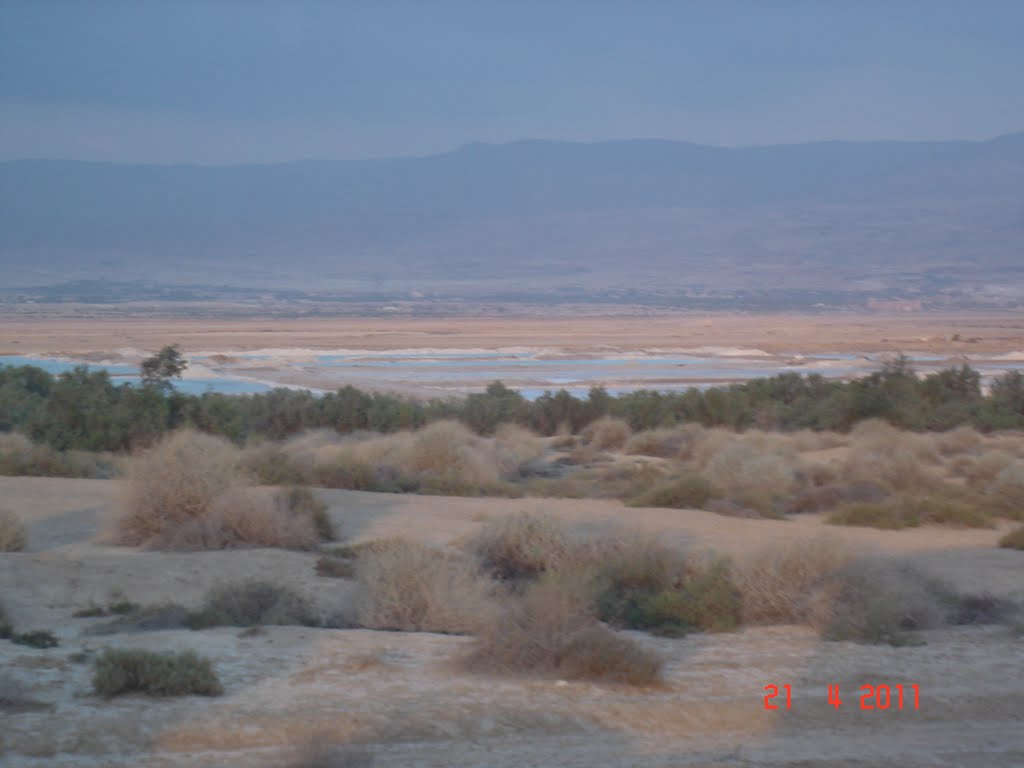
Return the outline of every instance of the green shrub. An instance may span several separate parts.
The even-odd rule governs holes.
[[[27,545],[27,534],[25,526],[15,513],[6,509],[0,509],[0,552],[22,551]]]
[[[293,590],[267,581],[252,580],[216,586],[207,593],[201,609],[189,617],[188,621],[193,630],[219,626],[250,627],[260,625],[292,625],[317,626],[321,623],[308,600]]]
[[[59,646],[58,640],[54,634],[47,630],[36,630],[22,633],[12,631],[9,638],[12,643],[40,649],[45,649]]]
[[[942,524],[972,527],[993,527],[993,520],[984,507],[984,502],[972,496],[967,492],[952,485],[936,493],[916,496],[906,495],[890,498],[880,502],[863,502],[844,505],[830,515],[827,519],[830,524],[864,526],[888,529],[897,529],[925,524]]]
[[[731,565],[726,560],[716,559],[702,568],[689,570],[681,579],[670,587],[656,591],[636,590],[626,594],[611,611],[606,610],[613,605],[604,600],[598,604],[604,609],[602,617],[625,627],[648,630],[656,634],[680,636],[691,631],[730,631],[740,624],[741,596],[733,578]]]
[[[700,509],[712,498],[713,490],[710,482],[698,473],[685,473],[679,476],[661,482],[628,502],[629,506],[661,507],[683,509]]]
[[[176,653],[167,652],[161,653],[137,649],[107,649],[96,659],[93,683],[95,693],[106,698],[124,694],[140,693],[152,696],[170,696],[193,695],[216,696],[224,692],[210,661],[191,651]]]
[[[658,634],[679,635],[692,631],[725,631],[739,626],[741,610],[741,594],[736,584],[731,563],[720,558],[714,558],[702,563],[688,562],[681,551],[653,541],[634,541],[628,545],[600,553],[601,561],[593,587],[598,618],[614,626],[648,630]]]
[[[999,541],[999,547],[1024,550],[1024,526],[1015,529],[1005,534]]]

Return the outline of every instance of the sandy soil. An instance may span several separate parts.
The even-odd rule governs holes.
[[[176,554],[104,546],[94,541],[116,497],[116,482],[0,477],[0,499],[30,523],[28,552],[0,554],[0,596],[20,629],[51,629],[62,639],[60,648],[37,651],[0,641],[0,665],[46,708],[5,712],[0,720],[0,761],[6,766],[290,766],[312,738],[350,744],[348,755],[332,765],[422,766],[858,766],[1023,766],[1024,638],[1003,627],[967,627],[927,633],[927,645],[896,648],[822,642],[802,627],[755,628],[736,633],[667,639],[636,635],[668,658],[666,685],[649,691],[531,678],[493,678],[462,672],[455,663],[468,640],[442,635],[280,627],[250,637],[231,629],[88,636],[81,631],[103,619],[72,619],[71,613],[118,590],[139,603],[173,600],[194,605],[211,584],[247,576],[279,579],[313,596],[326,613],[349,601],[349,582],[314,576],[314,554],[264,550]],[[581,527],[624,523],[742,556],[768,541],[836,536],[859,548],[905,553],[961,586],[1024,600],[1024,555],[993,548],[1000,531],[933,528],[892,532],[828,527],[814,516],[787,522],[723,518],[705,512],[625,508],[616,502],[585,500],[481,500],[328,491],[323,495],[344,535],[356,541],[399,534],[447,544],[471,532],[488,516],[521,509],[543,509]],[[109,645],[161,649],[193,648],[212,657],[226,690],[224,697],[156,701],[132,696],[106,701],[90,695],[90,666],[73,661],[72,653]],[[857,692],[860,684],[920,685],[921,709],[860,711]],[[764,710],[763,685],[792,685],[792,710]],[[839,683],[844,703],[838,711],[827,703],[826,685]]]
[[[1019,313],[975,313],[950,315],[934,313],[841,313],[813,314],[679,313],[639,311],[623,316],[537,311],[512,315],[489,315],[440,318],[380,317],[269,318],[259,316],[225,319],[198,311],[194,317],[165,317],[144,308],[105,314],[93,310],[56,315],[43,312],[5,311],[0,314],[0,354],[61,353],[70,355],[107,354],[123,347],[155,350],[171,342],[179,342],[187,353],[199,350],[247,350],[273,348],[385,350],[429,347],[490,349],[515,346],[558,347],[580,351],[715,346],[758,348],[769,352],[898,351],[945,354],[1010,352],[1024,349],[1024,317]]]

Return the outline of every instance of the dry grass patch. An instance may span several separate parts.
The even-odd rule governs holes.
[[[27,544],[27,531],[20,518],[12,510],[0,509],[0,552],[12,552],[25,550]]]
[[[116,522],[112,537],[115,543],[161,549],[197,550],[247,546],[310,548],[316,544],[317,535],[313,517],[301,510],[292,510],[287,502],[282,503],[263,490],[245,487],[240,476],[240,452],[225,440],[185,429],[168,437],[132,462],[122,500],[122,514]]]
[[[359,623],[365,628],[448,633],[471,633],[487,622],[492,611],[493,584],[482,575],[476,562],[469,558],[405,539],[391,539],[380,542],[371,551],[361,554],[356,565],[358,592],[357,614]]]

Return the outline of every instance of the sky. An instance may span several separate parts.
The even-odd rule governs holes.
[[[335,2],[180,0],[26,0],[0,0],[0,160],[39,157],[157,163],[231,163],[432,154],[470,143],[542,139],[584,141],[653,137],[733,147],[829,140],[978,140],[1024,129],[1024,0],[674,0],[541,0],[339,0]]]

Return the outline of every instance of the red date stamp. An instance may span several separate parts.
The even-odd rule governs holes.
[[[859,709],[864,710],[903,710],[904,708],[918,710],[920,706],[920,690],[917,684],[905,686],[901,684],[889,685],[884,684],[874,685],[865,684],[859,687]],[[781,686],[770,684],[764,686],[764,708],[767,710],[792,709],[792,689],[788,683]],[[843,704],[842,693],[839,684],[828,684],[826,694],[826,702],[838,710]]]

